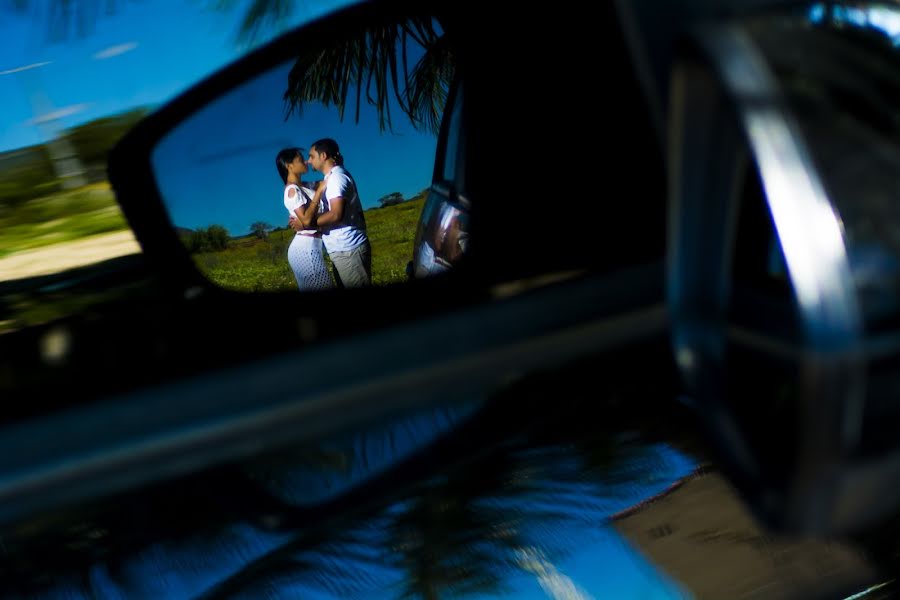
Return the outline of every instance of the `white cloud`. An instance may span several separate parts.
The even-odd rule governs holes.
[[[112,46],[100,51],[93,55],[93,58],[97,60],[103,60],[123,54],[132,50],[138,47],[138,42],[129,42],[122,44]]]
[[[51,64],[52,61],[46,61],[44,62],[35,63],[3,71],[0,71],[0,75],[6,75],[25,71]]]
[[[63,118],[75,114],[82,112],[88,108],[89,104],[77,104],[64,107],[36,117],[26,122],[30,125],[40,124]]]

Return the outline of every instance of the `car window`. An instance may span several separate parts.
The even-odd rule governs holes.
[[[796,346],[801,334],[801,323],[781,246],[758,174],[754,167],[746,167],[736,199],[739,203],[737,228],[732,266],[732,280],[724,361],[728,364],[727,395],[729,407],[738,418],[749,444],[773,478],[784,478],[792,465],[790,458],[796,455],[796,437],[791,434],[797,426],[796,388],[792,379],[797,370]],[[767,377],[759,377],[759,373],[766,373]]]
[[[736,286],[752,288],[781,301],[790,302],[791,289],[783,253],[763,192],[758,174],[752,167],[744,175],[738,199],[739,204],[737,229],[733,265],[733,277]]]
[[[44,11],[35,3],[8,3],[0,6],[0,37],[10,41],[0,65],[0,97],[4,97],[4,110],[0,118],[0,334],[74,315],[89,313],[157,285],[149,280],[141,250],[106,179],[106,155],[115,143],[143,117],[214,71],[287,30],[354,2],[346,0],[332,0],[328,2],[298,5],[221,2],[212,7],[197,3],[179,3],[160,9],[157,3],[110,3],[108,11],[98,11],[92,2],[78,2],[62,11]],[[187,35],[191,41],[191,52],[184,52]]]
[[[448,184],[454,184],[464,189],[462,178],[464,170],[464,153],[460,153],[461,141],[463,135],[462,120],[464,96],[463,87],[460,83],[451,99],[452,107],[446,127],[445,145],[441,150],[442,158],[438,175],[436,180]]]

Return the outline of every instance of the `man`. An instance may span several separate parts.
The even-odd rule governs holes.
[[[371,249],[367,235],[365,220],[355,182],[350,174],[343,166],[343,157],[335,140],[326,137],[312,144],[309,153],[309,165],[325,176],[320,188],[324,185],[324,194],[317,193],[312,203],[322,202],[324,209],[315,219],[317,228],[323,233],[322,238],[327,252],[334,266],[338,285],[344,287],[358,287],[371,285]],[[296,230],[303,228],[303,224],[292,218],[289,225]],[[311,214],[315,214],[316,207],[314,206]]]

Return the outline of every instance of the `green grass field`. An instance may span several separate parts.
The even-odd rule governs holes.
[[[271,232],[267,239],[243,238],[230,241],[228,250],[198,254],[194,256],[195,263],[200,271],[213,282],[228,289],[240,291],[275,291],[296,289],[296,283],[287,260],[287,249],[294,235],[294,231],[282,229]],[[424,205],[424,199],[420,198],[385,208],[371,209],[365,212],[365,216],[373,255],[372,259],[373,284],[380,285],[406,281],[406,263],[412,259],[413,244],[418,220]]]
[[[0,208],[0,257],[21,251],[82,238],[101,233],[127,229],[128,225],[107,183],[98,183],[67,192],[60,192],[25,202],[15,207]],[[241,291],[274,291],[296,289],[296,284],[286,258],[287,248],[294,233],[289,230],[275,230],[267,239],[243,238],[230,240],[228,250],[194,255],[195,264],[213,282],[226,288]],[[382,285],[405,281],[405,266],[412,257],[412,249],[417,223],[424,204],[424,195],[391,207],[366,210],[365,214],[373,255],[373,284]]]
[[[127,229],[128,225],[107,183],[98,183],[67,192],[60,192],[28,201],[15,207],[0,207],[0,257],[25,250],[88,237],[96,234]],[[197,266],[213,282],[229,289],[243,291],[275,291],[295,288],[296,284],[285,256],[294,232],[285,229],[272,232],[267,239],[245,238],[230,240],[228,250],[194,255]],[[373,283],[381,285],[404,281],[406,264],[412,257],[412,248],[418,220],[424,205],[424,194],[414,199],[394,206],[367,210],[365,214],[373,255]]]
[[[82,238],[101,233],[127,229],[128,225],[107,183],[98,183],[67,192],[60,192],[28,201],[15,207],[0,207],[0,257],[24,250]]]
[[[0,257],[19,251],[82,238],[100,233],[127,229],[127,224],[107,184],[95,184],[74,191],[56,193],[26,202],[14,208],[0,208]],[[211,281],[226,288],[241,291],[269,291],[296,290],[296,283],[287,260],[287,248],[294,234],[290,229],[271,232],[267,241],[249,237],[230,240],[228,250],[195,255],[196,264]],[[141,279],[100,290],[62,289],[52,292],[22,290],[0,297],[0,334],[31,325],[47,322],[73,313],[99,310],[105,305],[126,300],[129,296],[146,294],[149,280]],[[412,255],[413,243],[419,217],[424,205],[424,195],[416,199],[386,208],[370,209],[365,214],[373,255],[373,283],[381,285],[406,281],[405,268]]]

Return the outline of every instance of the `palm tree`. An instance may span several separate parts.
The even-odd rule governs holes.
[[[336,105],[343,120],[347,106],[355,100],[355,119],[358,123],[363,98],[377,110],[380,130],[392,128],[390,107],[394,102],[417,130],[437,133],[449,89],[455,70],[453,51],[446,35],[430,17],[412,17],[399,22],[363,27],[325,49],[311,48],[301,53],[290,72],[284,97],[287,115],[301,111],[305,102],[319,102],[326,106]],[[422,54],[412,65],[409,60],[417,54]]]
[[[359,120],[363,89],[366,101],[376,109],[381,130],[392,128],[390,106],[394,101],[416,129],[437,134],[447,94],[455,72],[455,61],[449,39],[433,18],[417,16],[390,23],[367,24],[325,49],[312,48],[301,53],[289,75],[287,88],[284,94],[287,116],[301,111],[305,102],[319,102],[326,106],[336,105],[342,120],[349,103],[355,100],[355,121]],[[239,40],[252,41],[265,29],[279,26],[294,10],[294,0],[254,0],[247,9],[242,22]],[[217,6],[224,9],[233,6],[234,0],[219,0]]]
[[[591,530],[611,514],[610,506],[633,496],[632,485],[646,482],[647,475],[662,470],[656,450],[618,439],[602,427],[603,410],[576,427],[568,417],[552,425],[525,425],[514,423],[514,407],[504,405],[492,415],[482,413],[470,429],[453,433],[451,445],[441,450],[429,449],[428,462],[441,463],[444,457],[457,456],[472,448],[485,448],[482,452],[407,490],[398,490],[394,500],[354,514],[352,510],[327,523],[286,506],[278,530],[288,536],[284,543],[253,560],[211,590],[204,598],[227,598],[287,582],[320,589],[325,582],[340,587],[340,597],[364,597],[373,589],[392,590],[396,599],[436,599],[499,592],[516,572],[532,575],[555,598],[587,598],[555,565],[582,542],[580,532]],[[498,444],[497,433],[502,427],[507,433]],[[517,396],[517,407],[523,411],[522,398]],[[532,417],[522,416],[524,422],[534,422]]]

